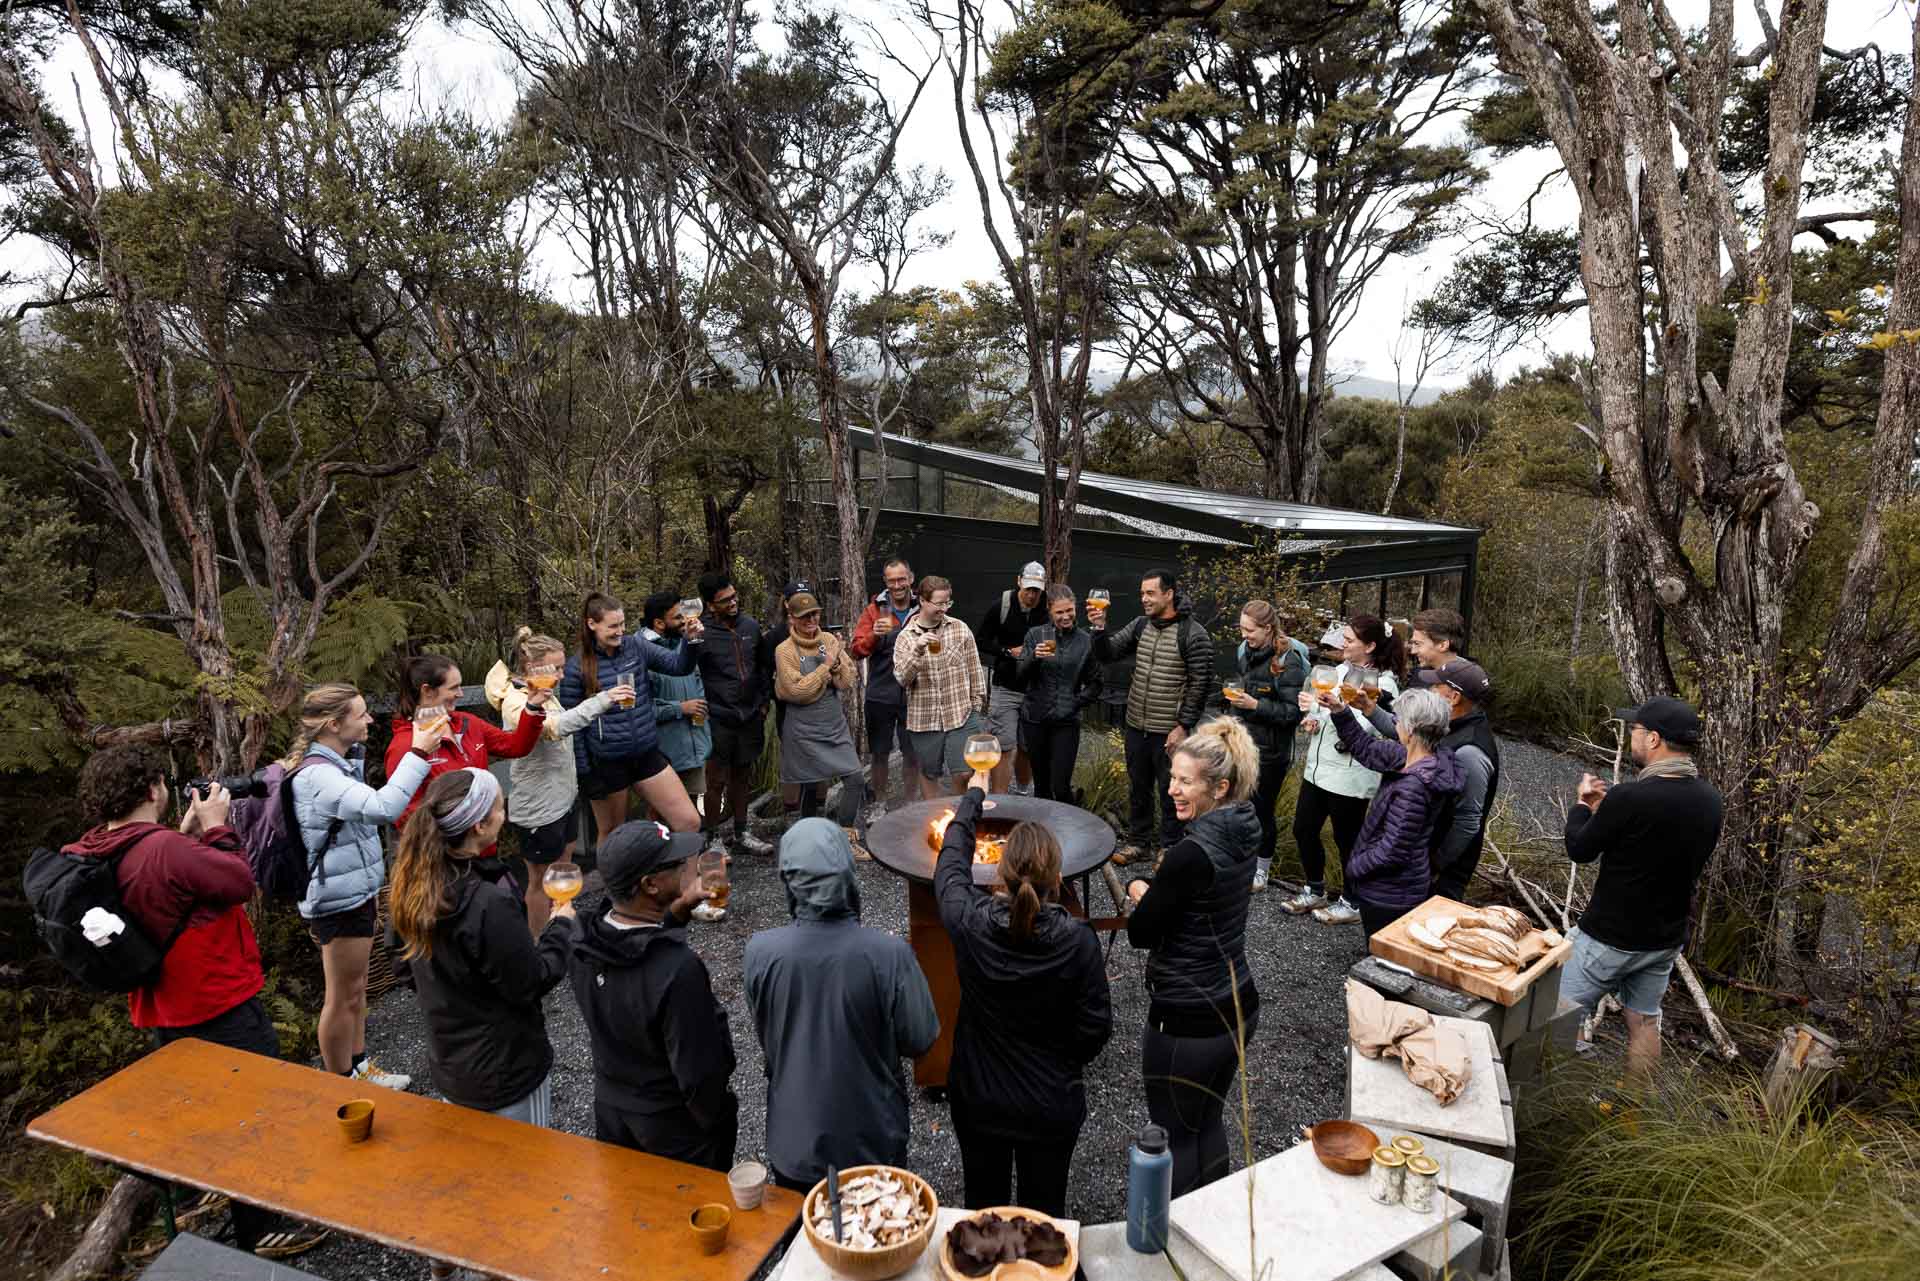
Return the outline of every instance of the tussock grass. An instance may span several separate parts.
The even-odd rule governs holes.
[[[1516,1276],[1573,1281],[1764,1281],[1811,1278],[1853,1281],[1911,1281],[1920,1275],[1920,1131],[1891,1117],[1823,1112],[1803,1104],[1770,1118],[1752,1079],[1722,1086],[1703,1083],[1683,1065],[1671,1066],[1660,1094],[1644,1102],[1614,1101],[1604,1111],[1592,1098],[1599,1077],[1564,1064],[1554,1083],[1526,1105],[1516,1210],[1522,1227],[1513,1240]]]

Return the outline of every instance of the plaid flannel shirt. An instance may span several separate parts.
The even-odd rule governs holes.
[[[894,647],[894,673],[907,695],[906,727],[909,732],[948,731],[960,728],[984,703],[986,688],[975,640],[969,628],[948,614],[937,633],[931,633],[917,620],[902,630]],[[935,634],[943,641],[941,654],[928,654],[928,640]]]

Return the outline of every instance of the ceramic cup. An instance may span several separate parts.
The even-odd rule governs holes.
[[[761,1162],[745,1161],[734,1166],[727,1176],[734,1205],[741,1210],[753,1210],[759,1208],[763,1201],[768,1174],[767,1169]]]
[[[718,1254],[725,1246],[727,1240],[732,1211],[722,1204],[712,1203],[698,1207],[689,1218],[697,1246],[701,1253],[707,1255]]]
[[[348,1143],[364,1142],[370,1135],[373,1123],[375,1105],[371,1099],[355,1099],[341,1105],[336,1112],[342,1135]]]

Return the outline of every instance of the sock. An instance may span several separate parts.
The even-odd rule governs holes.
[[[358,1070],[368,1057],[365,1051],[354,1053],[348,1074]]]
[[[1273,860],[1270,858],[1257,858],[1257,870],[1263,877],[1269,874]]]

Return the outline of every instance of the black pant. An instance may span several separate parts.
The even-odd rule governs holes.
[[[1068,1178],[1078,1134],[1064,1137],[1037,1137],[1021,1139],[985,1132],[957,1106],[953,1110],[954,1131],[962,1156],[965,1205],[979,1209],[1017,1204],[1058,1218],[1066,1217]],[[1016,1171],[1018,1180],[1018,1201],[1014,1192]]]
[[[1167,731],[1141,731],[1129,724],[1124,730],[1124,752],[1129,781],[1129,811],[1128,840],[1145,850],[1153,844],[1153,822],[1156,797],[1160,808],[1159,842],[1162,849],[1169,849],[1181,839],[1185,825],[1175,816],[1168,790],[1172,755],[1166,748]]]
[[[1303,780],[1297,800],[1293,830],[1305,879],[1310,889],[1325,890],[1326,853],[1320,837],[1321,830],[1330,817],[1343,871],[1361,829],[1369,804],[1368,799],[1343,796],[1325,790]]]
[[[183,1039],[199,1039],[210,1043],[274,1058],[279,1058],[279,1038],[261,999],[256,995],[218,1016],[192,1026],[150,1029],[150,1036],[157,1047]],[[250,1251],[274,1226],[275,1216],[269,1211],[235,1200],[230,1201],[230,1214],[235,1242],[239,1249]]]
[[[688,1110],[680,1108],[652,1115],[626,1111],[596,1098],[595,1107],[596,1140],[630,1148],[649,1154],[723,1172],[732,1169],[738,1129],[737,1104],[718,1127],[710,1130],[702,1129]]]
[[[1053,722],[1022,722],[1028,755],[1032,768],[1035,797],[1069,803],[1073,801],[1073,776],[1082,729],[1078,720]]]
[[[1364,934],[1369,938],[1411,910],[1409,907],[1393,907],[1374,904],[1363,899],[1348,897],[1359,912]]]
[[[1143,1070],[1149,1117],[1167,1131],[1173,1163],[1172,1194],[1176,1198],[1227,1175],[1229,1168],[1228,1147],[1223,1118],[1240,1060],[1235,1034],[1225,1032],[1205,1037],[1176,1036],[1158,1031],[1150,1021],[1142,1037]],[[1258,1011],[1244,1022],[1244,1040],[1250,1045],[1258,1024]]]
[[[1274,857],[1277,844],[1277,821],[1274,813],[1278,797],[1290,769],[1291,761],[1290,754],[1272,757],[1262,757],[1259,764],[1259,778],[1255,796],[1255,807],[1261,830],[1261,839],[1258,857],[1269,864]]]

